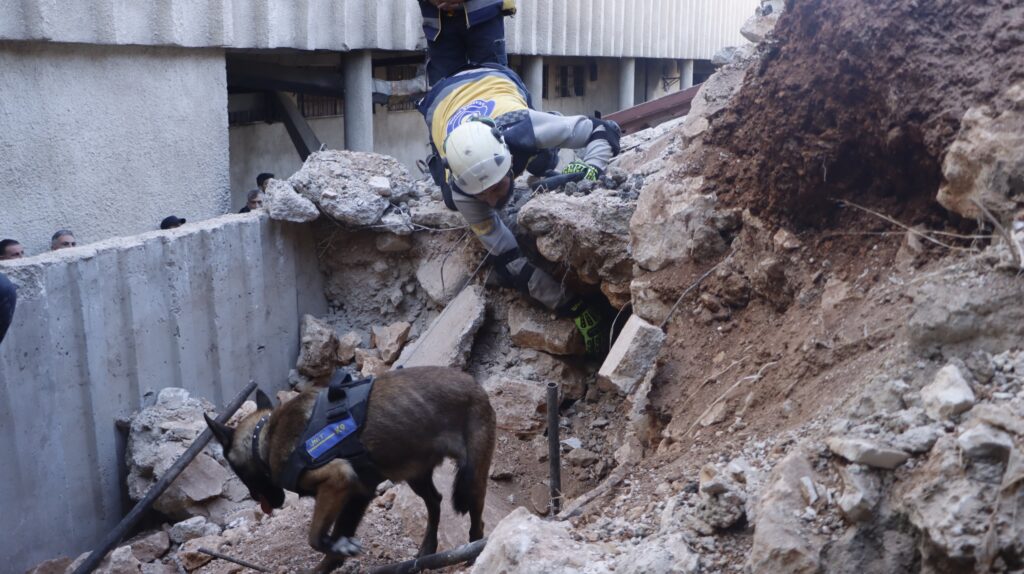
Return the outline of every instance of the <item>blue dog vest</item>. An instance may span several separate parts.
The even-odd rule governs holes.
[[[353,381],[347,373],[344,377],[335,375],[328,387],[319,393],[305,430],[296,444],[281,475],[280,486],[307,496],[315,493],[301,491],[298,482],[303,472],[320,467],[339,457],[348,460],[361,480],[371,493],[383,479],[359,438],[366,419],[369,397],[373,387],[374,377]]]

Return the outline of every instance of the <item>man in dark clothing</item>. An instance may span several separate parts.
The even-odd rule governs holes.
[[[0,342],[2,342],[12,321],[17,298],[15,286],[10,282],[6,276],[0,273]]]
[[[423,18],[423,29],[428,45],[426,70],[429,84],[433,85],[469,65],[492,63],[506,66],[507,62],[503,17],[515,13],[515,0],[418,0]]]

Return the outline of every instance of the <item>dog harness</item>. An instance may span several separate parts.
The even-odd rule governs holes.
[[[296,444],[280,476],[280,486],[303,495],[314,495],[299,488],[299,478],[306,471],[318,468],[338,458],[344,458],[350,463],[361,481],[372,494],[384,479],[370,458],[369,454],[359,437],[366,420],[369,398],[374,382],[374,377],[355,381],[347,373],[342,377],[336,374],[327,388],[319,392],[305,430]]]

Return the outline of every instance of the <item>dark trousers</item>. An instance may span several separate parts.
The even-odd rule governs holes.
[[[11,323],[14,312],[17,297],[15,286],[9,281],[5,275],[0,274],[0,343],[3,340]]]
[[[442,79],[455,73],[469,64],[494,63],[507,66],[507,58],[503,16],[498,16],[467,28],[464,11],[454,11],[450,17],[445,11],[441,13],[441,31],[436,40],[428,40],[427,61],[427,72],[429,85],[434,85]]]

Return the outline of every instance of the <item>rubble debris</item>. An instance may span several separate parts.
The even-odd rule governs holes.
[[[356,348],[363,344],[364,338],[358,331],[349,331],[338,340],[337,360],[339,364],[346,365],[354,361]]]
[[[933,382],[921,390],[921,397],[927,414],[935,420],[944,420],[969,410],[975,404],[975,396],[970,386],[966,381],[957,366],[951,364],[944,367],[937,373]]]
[[[300,351],[296,366],[299,373],[314,380],[330,376],[335,370],[339,363],[340,351],[338,337],[330,325],[308,314],[303,317],[301,328]]]
[[[661,329],[647,322],[637,315],[632,315],[627,321],[598,372],[598,383],[604,389],[618,392],[623,395],[628,395],[633,392],[653,365],[665,339],[665,334]]]
[[[492,376],[483,382],[495,411],[498,428],[526,437],[542,430],[546,420],[547,405],[546,400],[546,383],[508,377],[500,374]]]
[[[763,1],[761,6],[757,9],[754,15],[745,22],[740,31],[741,35],[748,40],[756,44],[765,41],[769,35],[774,29],[778,21],[779,17],[784,10],[785,6],[784,0],[771,0],[767,1]]]
[[[881,497],[881,487],[879,478],[865,466],[854,464],[836,466],[842,485],[842,490],[837,502],[844,516],[851,522],[865,522],[871,519],[875,508]]]
[[[421,260],[416,270],[416,279],[421,287],[432,301],[440,305],[444,305],[450,302],[469,279],[477,264],[470,259],[470,252],[464,249],[453,252],[439,253],[431,257],[426,257]]]
[[[165,555],[170,548],[170,539],[168,533],[162,530],[159,530],[151,533],[142,535],[129,542],[132,552],[136,559],[143,563],[153,562]]]
[[[548,313],[524,301],[519,301],[509,305],[508,316],[509,334],[512,343],[521,347],[534,349],[555,355],[581,355],[585,350],[582,336],[571,319],[553,317]]]
[[[407,340],[411,329],[411,324],[404,321],[399,321],[386,326],[375,326],[371,328],[371,344],[375,346],[380,352],[380,357],[385,363],[389,364],[393,362],[397,359]]]
[[[852,438],[830,437],[826,441],[829,448],[833,453],[851,462],[875,468],[891,470],[901,465],[909,458],[909,454],[903,451],[882,445],[866,439]]]
[[[464,369],[476,334],[484,320],[485,310],[485,295],[482,287],[474,285],[466,288],[449,304],[438,318],[411,344],[406,346],[396,364],[398,366],[449,366]]]
[[[656,271],[674,263],[687,260],[706,261],[725,252],[726,245],[719,232],[712,227],[710,223],[715,204],[714,197],[703,192],[704,178],[696,177],[674,182],[657,182],[646,188],[641,196],[630,222],[630,248],[634,259],[641,268],[650,271]]]
[[[757,504],[756,514],[757,518],[752,546],[746,566],[754,574],[771,574],[779,572],[813,574],[818,572],[820,567],[819,555],[822,542],[820,536],[809,532],[802,525],[800,519],[794,516],[793,510],[805,507],[799,481],[808,475],[813,478],[815,474],[803,453],[798,451],[790,454],[776,466]]]
[[[315,204],[296,192],[289,183],[281,180],[270,179],[266,187],[266,201],[270,218],[276,220],[300,223],[313,221],[319,218],[320,212]]]
[[[529,564],[529,571],[553,574],[566,574],[584,572],[599,574],[612,572],[610,566],[603,559],[602,553],[595,545],[574,541],[565,523],[542,520],[521,506],[504,518],[489,535],[487,544],[472,569],[473,574],[485,574],[497,572],[522,572],[525,565]]]
[[[341,224],[356,228],[377,224],[391,204],[379,191],[385,187],[380,178],[387,180],[388,197],[393,197],[397,188],[408,188],[411,184],[406,169],[392,157],[373,153],[332,150],[314,152],[309,156],[300,170],[290,177],[289,181],[296,191],[315,204],[327,215]]]

